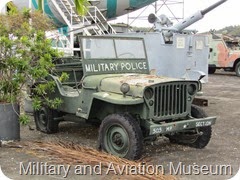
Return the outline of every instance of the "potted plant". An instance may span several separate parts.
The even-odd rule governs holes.
[[[44,80],[53,69],[54,65],[52,59],[59,56],[59,53],[55,50],[51,48],[51,42],[45,38],[45,33],[43,32],[47,29],[51,29],[52,25],[49,20],[40,13],[36,12],[31,14],[29,9],[21,12],[10,13],[6,15],[0,15],[0,141],[19,140],[20,138],[20,127],[19,122],[25,125],[28,121],[27,116],[21,113],[19,107],[22,96],[22,91],[26,88],[28,84],[40,79]],[[54,83],[50,82],[36,88],[38,92],[39,96],[43,97],[47,90],[53,90]],[[33,100],[35,108],[39,108],[41,101],[37,98]],[[47,100],[48,104],[56,105],[60,103],[60,100]]]

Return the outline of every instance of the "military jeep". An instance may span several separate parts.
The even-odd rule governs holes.
[[[203,110],[192,104],[194,98],[197,92],[201,90],[201,85],[200,81],[183,80],[157,76],[150,73],[145,45],[143,38],[109,37],[97,37],[80,37],[81,58],[62,58],[56,61],[56,73],[69,72],[69,79],[65,82],[60,82],[57,76],[49,75],[50,79],[54,80],[56,84],[55,93],[48,93],[49,98],[61,98],[63,103],[56,109],[44,106],[39,110],[35,111],[34,115],[37,129],[46,133],[54,133],[58,131],[58,126],[60,121],[75,121],[99,122],[100,125],[99,130],[98,145],[100,149],[117,156],[129,159],[136,159],[140,158],[142,154],[144,141],[149,140],[154,140],[158,136],[165,136],[169,138],[170,142],[185,144],[197,148],[202,148],[207,145],[211,137],[211,125],[215,124],[216,117],[208,117]]]

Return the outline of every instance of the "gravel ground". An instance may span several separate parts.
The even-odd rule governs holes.
[[[208,99],[209,103],[208,107],[203,107],[209,116],[217,116],[217,123],[213,127],[212,139],[206,148],[202,149],[196,149],[184,146],[169,143],[168,139],[164,138],[158,138],[155,142],[145,146],[144,157],[142,160],[162,168],[165,174],[171,173],[179,179],[188,180],[223,180],[228,179],[236,174],[240,165],[240,133],[239,129],[240,125],[239,119],[240,115],[239,106],[240,108],[240,78],[236,77],[234,73],[226,73],[222,71],[217,71],[217,73],[209,76],[209,83],[203,85],[204,98]],[[48,142],[51,141],[65,141],[77,143],[86,146],[96,148],[97,144],[98,128],[82,123],[77,124],[73,123],[64,123],[60,124],[60,132],[56,134],[46,135],[35,130],[34,122],[32,120],[30,127],[21,127],[21,142],[36,141]],[[64,179],[62,174],[53,176],[45,175],[40,176],[20,175],[20,164],[31,162],[50,162],[51,158],[46,155],[41,155],[26,150],[22,150],[18,148],[12,148],[0,147],[0,165],[4,174],[14,180],[41,179]],[[80,175],[76,176],[72,170],[66,179],[116,179],[116,176],[98,175]],[[188,170],[192,168],[192,172]]]

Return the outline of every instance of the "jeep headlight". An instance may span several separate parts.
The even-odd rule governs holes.
[[[194,95],[196,92],[197,88],[195,84],[190,84],[188,87],[188,91],[189,95]]]
[[[130,90],[130,85],[127,83],[123,83],[120,88],[120,90],[124,95],[127,94]]]
[[[144,93],[144,97],[148,100],[152,98],[154,94],[153,89],[149,87],[146,89],[145,89]]]

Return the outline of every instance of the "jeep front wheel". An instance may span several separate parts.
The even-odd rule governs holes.
[[[235,68],[236,75],[239,77],[240,77],[240,62],[238,62]]]
[[[143,144],[143,138],[141,130],[139,125],[135,119],[134,119],[129,115],[112,114],[112,115],[107,116],[103,121],[100,127],[99,132],[99,148],[109,153],[117,156],[120,157],[132,160],[138,159],[140,158],[142,154]]]
[[[42,132],[50,134],[50,133],[54,133],[58,132],[58,129],[59,121],[55,121],[54,118],[57,117],[57,113],[56,110],[51,109],[48,107],[43,107],[39,110],[34,111],[34,117],[37,130],[41,131]]]
[[[206,127],[201,127],[194,129],[193,129],[188,132],[182,133],[178,133],[174,135],[172,135],[166,136],[169,138],[170,142],[175,143],[186,145],[197,148],[201,149],[205,147],[209,142],[211,138],[212,130],[211,126],[204,126]],[[207,114],[199,107],[195,105],[192,105],[191,110],[192,117],[197,118],[202,118],[207,117]]]

